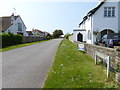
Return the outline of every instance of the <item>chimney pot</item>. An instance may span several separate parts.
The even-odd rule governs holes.
[[[14,13],[12,13],[12,16],[14,16]]]

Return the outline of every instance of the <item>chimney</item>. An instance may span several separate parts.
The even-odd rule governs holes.
[[[11,19],[11,24],[13,24],[15,20],[14,12],[13,14],[12,12]]]
[[[14,16],[14,14],[13,12],[11,16]]]

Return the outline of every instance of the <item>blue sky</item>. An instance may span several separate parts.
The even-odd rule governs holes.
[[[87,13],[89,11],[93,8],[98,5],[98,2],[46,2],[30,1],[26,1],[26,2],[22,0],[21,2],[13,0],[3,0],[2,4],[0,6],[0,12],[0,16],[7,16],[12,15],[10,14],[14,12],[14,9],[12,8],[16,8],[16,15],[20,15],[24,22],[27,27],[27,30],[31,31],[32,29],[33,28],[34,28],[45,31],[52,33],[55,29],[62,29],[64,33],[72,33],[74,28],[78,28],[79,23],[83,20],[82,19]],[[7,3],[7,7],[5,6]]]

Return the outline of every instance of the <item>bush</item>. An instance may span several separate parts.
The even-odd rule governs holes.
[[[49,40],[50,38],[51,40],[51,36],[50,36],[45,37]]]
[[[64,36],[67,40],[68,39],[70,38],[68,37],[72,35],[68,33]]]
[[[10,46],[22,43],[22,36],[18,34],[14,34],[9,32],[8,34],[4,33],[2,33],[2,47]]]

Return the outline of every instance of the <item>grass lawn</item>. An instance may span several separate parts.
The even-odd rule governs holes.
[[[34,42],[31,43],[19,44],[11,46],[10,46],[0,49],[0,52],[9,50],[18,48],[28,46],[34,44],[40,43],[43,42],[48,41],[50,40],[46,40],[42,41]]]
[[[53,65],[48,73],[48,76],[44,84],[44,88],[115,88],[120,87],[115,83],[114,79],[114,75],[112,72],[111,75],[109,78],[107,78],[106,73],[106,68],[104,66],[100,65],[96,65],[94,64],[94,60],[89,56],[85,53],[81,52],[77,50],[77,45],[74,44],[69,41],[70,40],[64,39],[61,43],[56,54],[55,60],[53,64]]]

